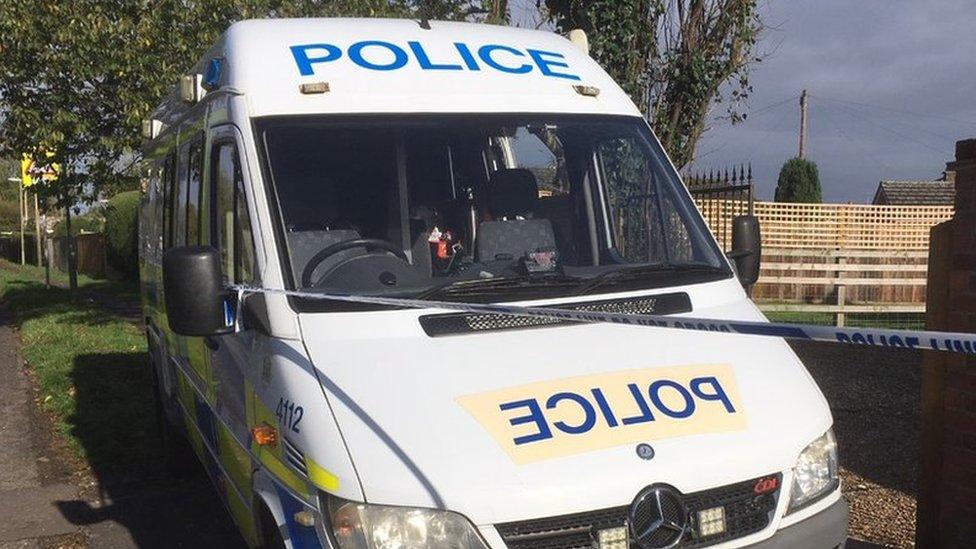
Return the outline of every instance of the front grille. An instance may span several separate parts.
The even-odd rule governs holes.
[[[557,326],[578,323],[574,321],[544,317],[503,314],[463,313],[450,313],[423,316],[418,320],[429,337],[440,337],[450,335]],[[686,293],[671,293],[625,299],[608,300],[546,306],[550,308],[575,311],[590,311],[625,314],[668,315],[689,312],[693,309],[689,297]]]
[[[690,517],[690,529],[677,547],[703,547],[735,539],[759,532],[769,525],[775,511],[781,487],[781,474],[776,474],[686,495],[682,499]],[[497,524],[496,528],[509,549],[592,549],[596,546],[597,534],[599,530],[627,525],[629,505],[600,510],[525,521]],[[697,521],[698,512],[719,506],[725,507],[726,528],[724,533],[704,537],[700,536]],[[776,478],[776,490],[758,496],[754,490],[759,480]],[[631,547],[637,547],[631,539]]]

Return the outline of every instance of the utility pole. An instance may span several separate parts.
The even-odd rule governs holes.
[[[804,89],[801,94],[800,99],[800,112],[801,116],[800,120],[799,149],[798,158],[804,158],[806,150],[807,120],[807,90]]]
[[[65,194],[66,200],[65,217],[67,237],[67,259],[69,279],[69,289],[73,294],[77,289],[77,266],[76,259],[75,240],[72,233],[71,222],[71,206],[70,195]]]
[[[22,182],[18,182],[20,213],[20,237],[21,265],[25,265],[26,263],[25,237],[24,233],[26,224],[26,210],[27,212],[24,187]]]
[[[41,221],[41,217],[39,211],[39,195],[38,188],[35,186],[34,193],[34,204],[35,226],[35,240],[36,262],[39,268],[42,264],[42,251],[41,246],[42,242]]]

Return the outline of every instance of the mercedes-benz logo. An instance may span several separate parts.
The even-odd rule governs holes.
[[[650,460],[654,458],[655,452],[652,446],[646,443],[641,443],[637,445],[636,450],[637,455],[642,459],[646,460]]]
[[[683,503],[681,493],[676,489],[666,484],[655,484],[643,489],[634,500],[629,511],[629,525],[632,537],[641,549],[666,549],[674,547],[679,544],[689,528],[688,512]]]

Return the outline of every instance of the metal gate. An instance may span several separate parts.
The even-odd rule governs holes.
[[[695,202],[719,243],[725,251],[731,249],[732,220],[737,216],[754,214],[754,200],[752,168],[750,163],[748,167],[741,165],[732,167],[731,174],[728,168],[718,171],[710,170],[706,176],[704,171],[684,175],[684,181]]]

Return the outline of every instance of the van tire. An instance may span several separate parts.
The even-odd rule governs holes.
[[[262,544],[259,549],[285,549],[286,547],[280,530],[270,511],[264,503],[261,503],[259,507],[259,517],[260,531],[262,538]],[[255,499],[261,500],[256,495]]]

